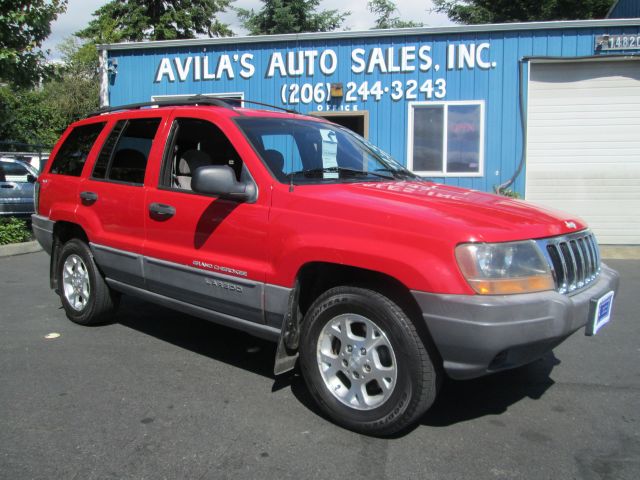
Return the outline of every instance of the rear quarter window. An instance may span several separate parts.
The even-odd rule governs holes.
[[[92,147],[106,123],[102,122],[75,127],[63,143],[51,164],[50,173],[74,176],[80,176],[87,158]]]

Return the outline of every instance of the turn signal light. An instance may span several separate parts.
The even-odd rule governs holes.
[[[477,293],[487,295],[498,295],[527,293],[551,290],[555,287],[552,277],[548,275],[536,276],[522,278],[508,279],[480,280],[468,280],[469,284]]]

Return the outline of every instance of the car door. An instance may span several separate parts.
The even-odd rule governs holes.
[[[86,228],[96,260],[109,279],[140,287],[144,286],[142,263],[143,246],[145,238],[145,176],[147,164],[162,156],[162,142],[155,142],[155,138],[160,135],[163,118],[161,114],[143,116],[137,113],[137,116],[121,118],[109,124],[110,132],[103,144],[89,175],[81,180],[78,190],[80,201],[77,211],[79,222]]]
[[[27,215],[34,212],[34,205],[33,201],[34,189],[34,183],[37,176],[37,172],[31,169],[24,164],[11,160],[2,160],[0,163],[0,212],[4,215]]]
[[[194,109],[188,115],[185,110],[179,111],[172,119],[171,131],[162,166],[158,173],[158,184],[149,187],[146,202],[146,236],[144,268],[147,288],[156,293],[234,317],[263,324],[263,294],[266,264],[266,247],[269,197],[268,189],[261,190],[255,203],[231,201],[191,191],[190,180],[193,170],[204,165],[221,164],[231,166],[238,179],[252,178],[250,170],[238,153],[237,142],[245,142],[244,149],[250,148],[229,119],[211,119],[212,114]],[[233,141],[223,132],[235,128],[235,137]]]

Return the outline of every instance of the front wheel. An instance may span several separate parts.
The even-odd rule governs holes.
[[[62,304],[68,318],[76,323],[84,325],[92,325],[104,323],[109,321],[117,308],[119,298],[117,293],[113,292],[108,286],[93,259],[90,249],[86,243],[78,239],[73,239],[62,245],[58,260],[57,271],[58,288]]]
[[[355,431],[375,435],[389,435],[397,432],[414,422],[431,406],[437,394],[438,372],[427,349],[417,333],[415,327],[404,311],[386,296],[369,289],[353,287],[337,287],[326,292],[315,301],[305,316],[300,348],[300,364],[307,386],[321,409],[338,424]]]

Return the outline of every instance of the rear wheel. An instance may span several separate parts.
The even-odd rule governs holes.
[[[117,294],[109,288],[94,261],[90,250],[86,243],[78,239],[72,239],[64,244],[61,248],[58,260],[57,278],[59,294],[67,316],[70,320],[83,325],[92,325],[108,322],[116,310],[119,298]]]
[[[321,409],[338,424],[359,432],[377,435],[389,435],[397,432],[414,422],[431,406],[437,394],[438,376],[429,352],[417,333],[415,327],[404,311],[386,296],[369,289],[353,287],[337,287],[326,292],[315,301],[305,316],[300,348],[300,361],[303,374],[308,387]]]

